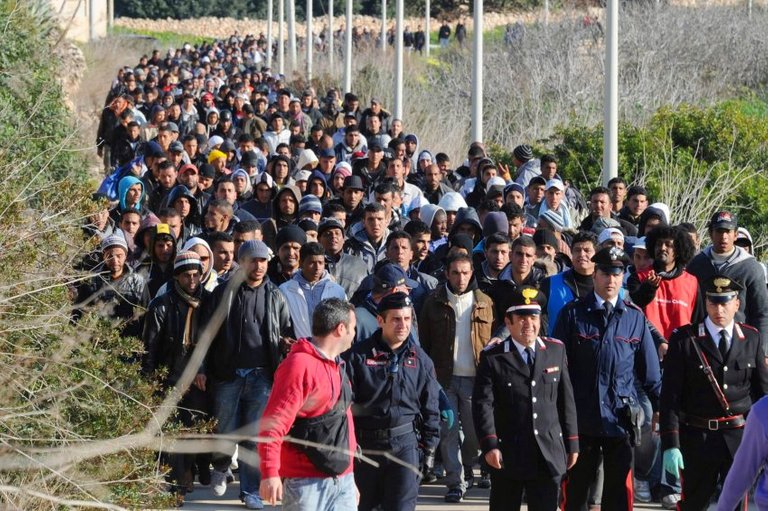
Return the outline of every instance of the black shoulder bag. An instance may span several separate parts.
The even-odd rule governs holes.
[[[319,416],[308,418],[297,418],[288,434],[293,439],[312,443],[312,445],[294,442],[304,453],[315,467],[320,471],[331,476],[341,475],[349,466],[351,461],[349,450],[349,427],[346,413],[351,401],[351,389],[344,368],[340,364],[340,374],[341,388],[338,399],[334,407],[326,413]]]

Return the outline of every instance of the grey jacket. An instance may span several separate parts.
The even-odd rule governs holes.
[[[745,289],[739,293],[740,307],[735,319],[738,322],[743,322],[758,329],[764,350],[768,348],[768,291],[766,285],[765,273],[760,263],[745,250],[739,247],[735,247],[735,251],[718,270],[715,266],[712,256],[712,247],[708,246],[693,258],[688,265],[687,271],[696,277],[700,285],[717,274],[722,274],[742,284]]]

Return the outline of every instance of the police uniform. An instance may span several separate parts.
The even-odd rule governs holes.
[[[490,510],[520,510],[523,489],[526,493],[528,510],[552,511],[557,507],[560,481],[566,470],[567,453],[577,453],[579,448],[575,407],[564,345],[555,339],[544,337],[537,338],[533,347],[533,361],[529,364],[512,338],[508,337],[502,343],[490,346],[482,352],[477,370],[472,402],[474,422],[483,454],[498,448],[502,455],[502,469],[490,468],[491,480]],[[507,311],[519,314],[540,314],[542,308],[535,300],[539,290],[525,286],[516,292]]]
[[[594,481],[602,453],[604,472],[602,503],[604,508],[614,510],[631,510],[633,501],[633,483],[631,469],[633,465],[633,430],[630,417],[637,419],[639,406],[635,385],[636,379],[650,399],[653,410],[657,408],[661,379],[658,355],[644,315],[640,309],[628,302],[618,298],[612,307],[594,292],[566,305],[560,313],[552,336],[563,341],[566,349],[578,418],[580,455],[577,463],[569,472],[564,485],[564,510],[586,510],[589,488]],[[592,259],[598,271],[617,275],[623,272],[628,262],[626,255],[618,248],[611,247],[600,250]]]
[[[682,483],[682,499],[679,503],[680,510],[702,510],[707,508],[719,480],[725,478],[741,440],[745,422],[744,417],[754,402],[768,392],[768,373],[758,331],[750,326],[735,322],[729,327],[721,328],[708,319],[702,322],[682,327],[674,331],[669,341],[670,347],[664,361],[665,367],[660,406],[661,441],[666,462],[672,451],[680,449],[684,465]],[[735,298],[743,288],[741,284],[725,276],[717,275],[703,285],[707,301],[723,303]],[[712,331],[726,330],[725,345],[721,347],[720,335],[713,337]],[[718,392],[706,374],[708,364],[720,390]],[[701,358],[695,348],[700,348]]]
[[[438,404],[439,386],[435,376],[433,363],[422,349],[410,338],[393,352],[383,338],[380,328],[371,337],[355,344],[344,356],[354,394],[352,406],[356,436],[363,453],[379,463],[379,467],[357,460],[355,467],[355,480],[360,493],[359,510],[372,510],[378,506],[384,511],[415,510],[421,476],[419,472],[421,449],[432,459],[439,440],[440,420]],[[411,299],[404,293],[394,293],[381,300],[378,311],[411,307]],[[395,457],[397,461],[370,452],[386,452]]]

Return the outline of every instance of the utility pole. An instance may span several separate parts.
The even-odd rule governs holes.
[[[296,16],[295,7],[295,0],[288,0],[288,10],[287,14],[288,28],[288,43],[289,47],[290,69],[291,79],[294,72],[295,73],[297,69],[297,47],[296,43],[295,14]]]
[[[619,0],[607,0],[606,13],[606,44],[605,67],[606,71],[605,80],[604,115],[604,145],[602,179],[605,187],[609,180],[618,176],[618,28]]]
[[[471,132],[472,142],[483,142],[483,10],[483,0],[474,0],[474,18],[473,23],[474,27],[473,40],[474,38],[472,77],[472,99]]]
[[[272,30],[273,18],[273,0],[267,0],[267,11],[268,15],[267,28],[267,38],[266,61],[266,66],[271,69],[272,63],[272,46],[273,34]]]
[[[306,76],[308,86],[312,79],[312,70],[313,48],[313,16],[312,12],[313,4],[312,0],[307,0],[306,3],[306,71],[307,78]]]
[[[385,54],[387,53],[387,47],[388,43],[387,40],[387,29],[386,25],[387,23],[387,0],[382,0],[382,4],[381,23],[381,29],[382,53]]]
[[[278,0],[278,16],[279,20],[278,31],[278,74],[285,75],[285,57],[284,36],[285,0]]]
[[[334,0],[328,0],[328,25],[327,44],[329,73],[331,76],[335,76],[334,67],[334,42],[334,12],[333,8]]]
[[[344,83],[344,93],[351,92],[352,75],[352,67],[351,63],[352,57],[352,9],[353,7],[352,0],[347,0],[346,9],[345,55],[344,56],[345,60]]]
[[[404,11],[403,0],[396,0],[396,13],[395,56],[395,90],[393,118],[402,120],[403,116],[403,51],[404,47],[403,40],[403,23]]]
[[[430,0],[425,0],[426,7],[426,11],[425,28],[424,27],[426,41],[425,48],[425,54],[428,58],[430,54],[430,42],[431,38],[430,31],[430,23],[431,19],[430,12]]]

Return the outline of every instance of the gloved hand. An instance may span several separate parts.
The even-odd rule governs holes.
[[[439,394],[439,406],[441,421],[446,423],[446,426],[450,429],[452,428],[455,422],[455,413],[452,408],[449,400],[443,389],[441,387]]]
[[[681,451],[677,448],[671,448],[665,450],[663,454],[663,464],[664,470],[677,478],[680,478],[680,470],[684,468],[684,463]]]

